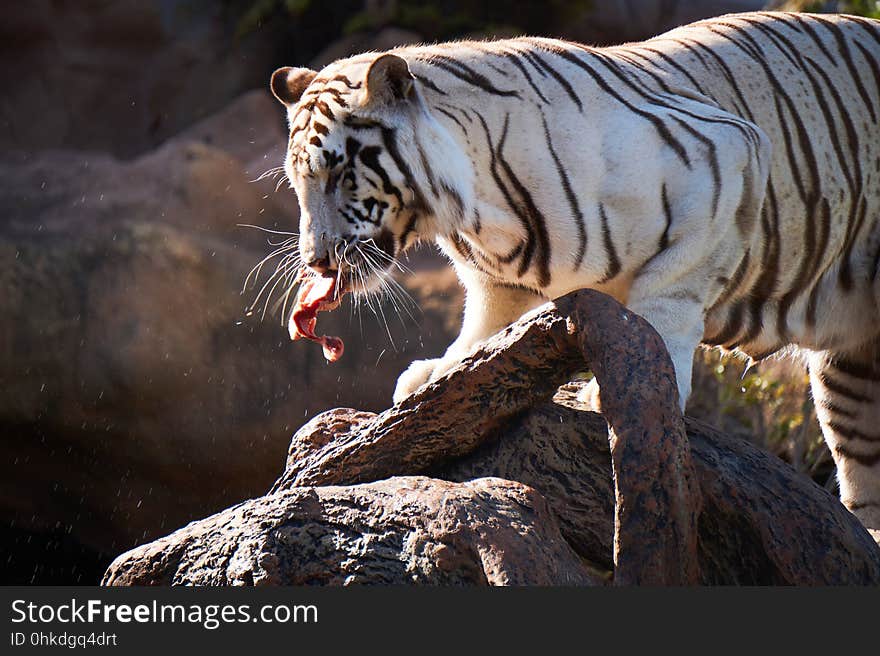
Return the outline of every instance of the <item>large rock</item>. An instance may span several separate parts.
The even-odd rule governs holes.
[[[69,3],[35,0],[8,7],[0,27],[0,39],[4,44],[4,56],[0,62],[0,76],[4,91],[0,104],[0,148],[28,150],[51,148],[89,149],[128,158],[147,151],[193,123],[217,111],[246,90],[263,87],[277,61],[281,34],[269,29],[236,40],[234,18],[220,4],[199,0],[186,7],[167,1],[124,0],[110,3],[94,0]]]
[[[776,458],[741,440],[727,437],[698,422],[684,422],[678,410],[674,369],[660,337],[645,320],[598,292],[581,289],[539,309],[476,347],[448,375],[380,414],[341,408],[320,415],[298,430],[291,443],[284,472],[267,494],[117,557],[105,575],[104,584],[350,583],[425,582],[551,583],[696,584],[876,585],[880,580],[880,549],[865,528],[832,495]],[[430,549],[416,567],[411,542],[422,543],[425,532],[439,536],[431,544],[459,535],[463,551],[512,553],[517,576],[473,576],[473,560],[454,558],[460,578],[425,577],[426,570],[445,570],[449,553]],[[588,363],[601,386],[603,416],[584,410],[575,400],[576,387],[557,388],[575,369]],[[486,511],[485,494],[472,494],[485,481],[529,492],[528,511]],[[560,549],[560,536],[582,561],[574,570],[567,548]],[[415,483],[409,478],[374,481],[400,475],[432,475]],[[485,526],[498,527],[487,540]],[[544,520],[544,507],[554,519]]]
[[[486,478],[459,484],[421,477],[401,477],[362,486],[302,488],[250,500],[121,556],[104,577],[104,585],[331,585],[412,583],[446,585],[584,585],[594,580],[560,534],[558,526],[541,495],[520,483]]]
[[[401,583],[434,584],[602,584],[613,578],[614,492],[606,424],[600,415],[577,409],[574,386],[516,420],[467,455],[438,468],[427,458],[425,468],[412,467],[411,472],[427,471],[437,478],[404,477],[346,486],[296,486],[289,473],[303,456],[331,458],[334,451],[366,438],[365,427],[376,415],[345,410],[329,411],[303,427],[291,442],[287,471],[271,491],[120,555],[105,572],[104,585],[207,585]],[[688,422],[688,437],[704,502],[698,526],[700,571],[703,584],[776,585],[831,585],[876,584],[880,579],[880,551],[857,521],[831,495],[771,455],[695,421]],[[501,551],[508,555],[495,577],[486,568]],[[323,471],[347,483],[346,471],[330,466]],[[461,434],[447,433],[447,440],[455,449]],[[454,540],[455,548],[434,548]],[[573,566],[572,552],[581,560]],[[395,468],[391,458],[385,471]]]
[[[0,515],[4,547],[13,553],[8,570],[24,581],[44,581],[59,558],[79,568],[47,579],[94,582],[111,554],[265,489],[272,482],[292,431],[311,414],[344,403],[379,410],[389,404],[396,376],[422,351],[435,356],[451,341],[460,300],[453,275],[440,268],[405,283],[425,311],[398,321],[387,302],[384,306],[394,342],[392,346],[383,322],[366,313],[360,320],[345,308],[320,320],[323,328],[348,338],[345,358],[329,367],[314,344],[291,342],[277,315],[245,314],[255,290],[240,294],[246,274],[269,250],[264,233],[237,225],[246,223],[290,231],[296,229],[296,198],[285,186],[275,193],[275,181],[250,182],[281,161],[285,140],[280,109],[265,91],[256,91],[145,156],[127,163],[97,152],[54,151],[0,158],[0,203],[5,209],[0,225],[0,279],[5,311],[0,323],[0,434],[5,454]],[[446,304],[431,300],[448,292]]]

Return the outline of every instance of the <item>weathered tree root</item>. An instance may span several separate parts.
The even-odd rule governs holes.
[[[272,491],[301,486],[355,484],[402,474],[430,473],[454,479],[490,475],[526,482],[544,494],[563,525],[563,533],[582,556],[598,566],[609,565],[607,545],[611,542],[614,580],[617,584],[690,584],[699,582],[819,584],[880,583],[880,550],[862,526],[832,496],[779,461],[746,444],[691,422],[692,451],[678,407],[674,370],[661,338],[646,321],[601,293],[581,289],[535,311],[487,341],[444,378],[380,415],[339,409],[318,416],[298,432],[291,445],[287,467]],[[598,428],[594,415],[546,403],[562,383],[584,367],[592,369],[603,391],[603,412],[610,434],[612,476],[602,461],[605,445],[593,438]],[[552,436],[549,448],[565,454],[566,475],[534,464],[546,455],[527,448],[554,413],[559,417],[558,435],[573,425],[582,441],[577,445]],[[592,505],[613,509],[613,532],[605,514],[587,518],[580,495],[609,496]],[[530,464],[510,452],[511,447],[531,456]]]
[[[694,584],[700,580],[696,528],[701,503],[679,406],[674,371],[662,339],[648,323],[606,295],[583,289],[520,321],[487,342],[444,379],[379,416],[348,427],[347,436],[341,440],[337,429],[334,445],[311,456],[294,452],[288,460],[288,470],[279,484],[303,485],[357,483],[403,472],[423,471],[469,452],[487,439],[501,422],[547,398],[576,371],[591,367],[603,392],[605,417],[609,424],[615,498],[614,578],[620,584]]]

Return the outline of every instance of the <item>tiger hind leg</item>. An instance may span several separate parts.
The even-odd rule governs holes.
[[[848,353],[813,352],[807,357],[812,391],[821,428],[836,465],[841,501],[872,533],[875,539],[880,539],[880,339],[865,347]]]

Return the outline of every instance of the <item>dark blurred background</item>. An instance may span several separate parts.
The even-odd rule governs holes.
[[[401,279],[419,307],[400,319],[388,303],[382,305],[386,319],[343,309],[321,320],[326,331],[347,337],[346,357],[329,367],[317,347],[291,344],[277,314],[247,313],[259,287],[241,292],[246,273],[271,250],[266,234],[240,223],[289,232],[297,228],[297,208],[291,191],[260,175],[281,163],[286,138],[282,111],[265,90],[270,71],[281,65],[320,66],[345,55],[407,43],[473,36],[548,35],[603,45],[641,39],[697,18],[762,7],[762,0],[467,1],[160,0],[35,0],[7,5],[0,26],[0,291],[0,437],[4,454],[0,498],[0,583],[95,584],[113,556],[242,499],[263,493],[280,472],[291,433],[316,413],[336,405],[378,410],[388,406],[396,375],[414,358],[439,355],[457,331],[462,298],[452,273],[429,248],[411,258],[416,274]],[[815,430],[808,430],[811,410],[799,373],[749,373],[726,361],[706,357],[695,410],[726,429],[751,436],[821,479],[830,471]]]

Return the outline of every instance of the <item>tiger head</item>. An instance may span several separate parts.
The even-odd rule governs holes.
[[[290,133],[284,168],[300,204],[299,253],[302,264],[320,274],[336,273],[343,291],[366,292],[380,286],[382,276],[394,265],[397,256],[418,239],[444,232],[465,213],[469,197],[465,174],[471,164],[441,125],[430,116],[407,62],[395,54],[365,56],[332,64],[320,72],[288,67],[276,70],[271,79],[271,91],[287,110]]]

